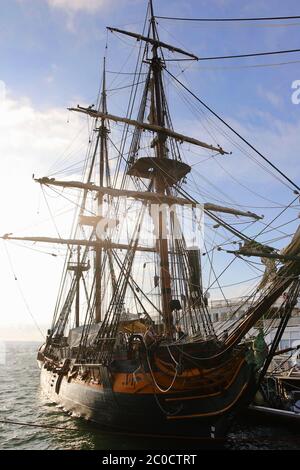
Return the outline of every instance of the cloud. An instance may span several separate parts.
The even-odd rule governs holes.
[[[56,64],[51,64],[51,65],[50,69],[48,73],[45,77],[44,79],[47,84],[49,85],[53,83],[55,79],[56,72],[58,68]]]
[[[100,10],[112,3],[108,0],[47,0],[50,7],[63,9],[68,12],[75,12],[84,11],[90,13]]]
[[[0,101],[0,152],[4,160],[9,163],[15,162],[19,162],[21,167],[14,168],[18,171],[22,168],[29,165],[40,164],[45,168],[54,159],[59,155],[70,142],[78,130],[82,123],[78,117],[72,114],[72,126],[68,125],[68,110],[61,108],[55,108],[43,110],[35,109],[29,99],[25,97],[19,98],[13,97],[7,88],[4,82],[0,82],[0,95],[2,99]]]
[[[258,95],[263,98],[270,103],[273,107],[278,108],[279,108],[284,105],[282,96],[278,93],[275,93],[272,91],[262,87],[260,84],[258,87]]]
[[[46,0],[50,8],[63,11],[66,18],[66,27],[69,32],[78,34],[78,25],[76,20],[78,13],[94,14],[100,11],[105,12],[109,11],[113,7],[119,6],[119,8],[129,1],[135,2],[137,0]],[[89,30],[89,36],[93,33]]]
[[[281,119],[268,112],[264,112],[253,108],[247,108],[237,117],[225,116],[224,119],[241,135],[251,143],[274,164],[278,166],[282,171],[289,175],[293,174],[293,178],[297,180],[300,176],[300,168],[298,162],[299,158],[298,156],[300,128],[300,121],[290,122],[286,119]],[[238,178],[243,178],[247,181],[252,180],[263,184],[267,182],[270,183],[271,187],[277,183],[273,178],[249,158],[245,156],[240,151],[232,142],[227,139],[227,134],[232,139],[259,162],[269,169],[271,168],[253,151],[229,131],[224,136],[219,132],[217,128],[211,128],[215,133],[217,140],[212,143],[212,137],[207,131],[207,123],[204,119],[197,122],[191,120],[183,123],[183,128],[186,134],[192,135],[196,138],[200,135],[203,141],[213,144],[219,144],[227,151],[234,152],[227,158],[219,159],[225,166],[230,173],[234,167],[234,175]],[[229,178],[222,171],[214,173],[214,179],[218,181]],[[193,164],[196,158],[192,155],[189,162]],[[277,106],[282,103],[277,103],[275,94],[273,104]],[[262,95],[270,102],[271,96]],[[207,163],[209,168],[212,164],[213,160]],[[213,119],[212,122],[219,125],[219,122]],[[222,125],[221,130],[226,130]],[[179,124],[176,128],[180,128]]]
[[[54,82],[54,76],[50,74],[45,77],[45,82],[48,84],[50,84]]]
[[[49,173],[49,167],[63,156],[65,166],[83,159],[85,152],[77,153],[80,148],[86,148],[88,140],[86,122],[78,115],[70,115],[64,108],[37,109],[27,97],[20,98],[13,95],[4,82],[0,81],[1,98],[0,103],[0,166],[1,174],[0,197],[0,235],[11,231],[16,235],[46,235],[55,236],[55,230],[39,186],[31,180],[32,173],[42,176]],[[34,325],[28,313],[14,277],[16,275],[24,293],[30,309],[40,324],[49,323],[52,315],[64,256],[55,257],[32,251],[32,248],[46,252],[63,254],[63,249],[56,250],[48,247],[27,245],[30,249],[19,247],[10,242],[6,243],[15,274],[13,274],[11,264],[8,260],[4,248],[4,242],[0,241],[1,264],[0,269],[0,283],[2,287],[1,304],[6,314],[0,322],[1,327],[7,325],[13,327],[21,324]],[[62,236],[69,234],[70,228],[69,222],[74,212],[74,206],[64,199],[51,197],[48,201]],[[63,205],[66,213],[57,218],[57,213],[63,210]],[[73,195],[72,200],[77,197]]]
[[[57,169],[54,163],[62,169],[64,164],[58,162],[63,158],[65,167],[74,162],[82,160],[88,140],[87,122],[83,120],[81,116],[76,113],[71,114],[65,108],[36,109],[27,97],[14,97],[4,82],[0,82],[2,93],[2,100],[0,100],[0,164],[2,180],[0,190],[0,200],[5,201],[9,195],[9,205],[3,204],[1,208],[0,232],[11,229],[17,231],[28,225],[28,221],[32,220],[33,204],[36,208],[36,193],[38,189],[31,179],[32,173],[37,173],[42,176],[48,174],[51,167],[51,172]],[[81,155],[77,152],[84,149]],[[18,191],[22,191],[21,199]],[[20,210],[20,202],[22,202],[22,210]]]
[[[4,102],[6,95],[6,86],[4,82],[0,80],[0,105]]]
[[[288,120],[277,118],[270,113],[265,113],[261,114],[253,110],[249,111],[253,117],[256,113],[259,121],[255,124],[246,123],[242,124],[236,121],[231,121],[233,127],[239,131],[245,137],[251,142],[276,165],[284,172],[296,180],[299,178],[299,159],[298,155],[300,128],[300,121],[290,122]],[[259,174],[256,174],[255,178],[259,178]],[[267,176],[263,172],[261,176]]]

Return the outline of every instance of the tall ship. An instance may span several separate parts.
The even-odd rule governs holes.
[[[300,266],[300,232],[296,232],[288,246],[282,249],[260,243],[231,220],[245,220],[252,224],[261,220],[261,216],[247,210],[197,199],[189,184],[189,176],[193,174],[193,164],[184,154],[183,147],[201,149],[202,154],[215,158],[230,158],[231,149],[198,137],[192,137],[173,127],[165,82],[172,81],[198,105],[204,103],[169,68],[169,57],[180,60],[198,60],[196,55],[160,40],[153,4],[149,1],[143,32],[134,32],[112,27],[108,30],[138,44],[137,62],[132,77],[126,116],[111,113],[109,109],[105,60],[103,64],[103,78],[98,101],[95,105],[70,108],[73,113],[80,113],[92,121],[92,131],[82,179],[62,180],[47,176],[35,179],[42,187],[81,192],[76,221],[69,238],[40,236],[17,237],[12,234],[4,235],[3,239],[66,245],[66,258],[52,324],[44,344],[38,352],[42,388],[49,399],[76,415],[104,426],[122,431],[156,435],[187,435],[212,438],[224,435],[233,417],[251,402],[257,390],[270,353],[263,340],[263,331],[254,328],[266,316],[272,318],[274,302],[281,301],[277,313],[278,338],[298,298]],[[222,227],[230,242],[224,249],[230,261],[235,260],[239,263],[262,259],[265,265],[265,273],[247,297],[247,309],[244,302],[235,308],[231,321],[221,329],[214,326],[209,308],[207,283],[203,278],[203,253],[214,270],[214,260],[205,247],[204,219],[209,221],[212,232]],[[220,126],[228,126],[214,111],[206,107],[219,121]]]

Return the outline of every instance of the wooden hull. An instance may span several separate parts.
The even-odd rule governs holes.
[[[102,376],[101,383],[97,380],[85,379],[81,376],[73,378],[67,375],[58,374],[57,369],[51,370],[47,364],[41,362],[41,385],[44,392],[52,401],[62,405],[66,410],[84,418],[96,422],[102,426],[139,434],[181,436],[189,436],[209,438],[214,438],[224,436],[231,422],[232,418],[242,405],[248,405],[252,398],[255,385],[253,367],[243,360],[232,362],[236,369],[227,371],[227,382],[214,383],[209,394],[207,387],[209,382],[213,382],[215,369],[211,370],[198,370],[198,376],[194,370],[190,370],[188,376],[183,372],[168,392],[163,392],[171,382],[173,378],[156,370],[154,378],[159,384],[160,389],[153,386],[153,378],[150,371],[137,374],[130,372],[118,372],[108,373],[107,369],[101,366],[93,366],[93,377]]]

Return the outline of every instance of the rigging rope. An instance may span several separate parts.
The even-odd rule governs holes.
[[[266,157],[259,151],[248,141],[239,133],[223,119],[207,105],[194,93],[188,89],[188,87],[169,71],[170,70],[165,69],[168,74],[178,83],[186,90],[199,102],[219,120],[237,136],[248,146],[265,161],[274,169],[286,180],[300,192],[300,187],[295,183],[286,175],[275,165]]]
[[[292,200],[292,202],[288,205],[276,216],[256,235],[253,239],[254,240],[258,237],[264,233],[265,233],[266,229],[271,226],[271,224],[281,216],[288,208],[292,206],[293,203],[299,198],[298,194],[296,198]]]
[[[183,21],[206,22],[227,22],[250,21],[260,21],[287,20],[300,19],[300,16],[288,16],[266,17],[261,17],[239,18],[197,18],[177,17],[159,16],[155,16],[156,19],[162,19],[176,21]]]
[[[272,63],[257,64],[241,65],[219,66],[199,66],[199,67],[195,65],[191,67],[190,68],[190,69],[205,70],[237,70],[241,69],[258,68],[277,67],[287,65],[297,64],[300,63],[300,61],[298,60],[293,60],[295,61],[291,61]]]
[[[170,391],[174,384],[177,377],[179,368],[179,364],[176,365],[175,369],[175,373],[171,383],[167,389],[164,389],[159,386],[156,380],[152,370],[151,364],[149,358],[148,351],[146,345],[145,345],[147,361],[150,372],[153,382],[157,388],[161,393],[166,393]]]
[[[289,49],[291,50],[270,51],[264,52],[250,53],[233,55],[221,56],[200,57],[198,57],[197,61],[216,60],[222,60],[226,59],[243,58],[254,57],[261,56],[276,55],[300,52],[300,49]]]
[[[276,175],[272,173],[269,169],[264,166],[252,155],[233,139],[230,136],[224,129],[219,126],[208,116],[204,112],[198,104],[198,108],[194,102],[188,100],[181,91],[183,92],[177,83],[178,88],[175,87],[175,89],[180,97],[180,98],[184,100],[192,110],[193,114],[200,113],[207,121],[207,122],[229,141],[230,143],[240,150],[243,154],[249,158],[255,163],[259,165],[263,170],[270,174],[279,181],[290,189],[291,189],[289,185],[282,180]],[[218,163],[221,167],[225,172],[225,170],[220,164],[219,158],[214,160]],[[259,196],[269,201],[270,202],[275,203],[264,196]]]
[[[17,283],[17,286],[27,311],[32,319],[36,327],[41,335],[42,335],[43,339],[45,339],[45,335],[44,335],[35,318],[29,306],[22,289],[21,286],[14,269],[11,257],[7,248],[5,241],[3,239],[4,247],[8,260],[14,279]]]

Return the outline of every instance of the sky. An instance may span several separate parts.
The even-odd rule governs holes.
[[[129,76],[118,76],[113,72],[132,70],[138,47],[136,41],[107,32],[106,25],[141,32],[146,12],[146,0],[9,0],[0,0],[0,168],[1,174],[0,197],[0,233],[55,235],[56,231],[41,190],[32,180],[32,175],[45,176],[61,169],[84,158],[89,128],[86,120],[67,111],[68,106],[94,103],[97,97],[102,73],[102,58],[106,50],[109,109],[116,114],[124,114],[126,107],[126,90],[118,96],[113,89],[130,83]],[[296,80],[300,80],[300,53],[223,61],[169,62],[170,70],[227,120],[297,183],[299,182],[300,104],[293,103],[292,97],[297,98]],[[43,333],[50,325],[60,279],[64,250],[55,251],[58,256],[51,256],[51,250],[44,247],[27,248],[0,242],[0,278],[1,292],[0,339],[42,339],[37,324]],[[204,23],[180,22],[158,19],[158,26],[162,40],[203,57],[300,48],[300,20],[252,23]],[[211,178],[216,186],[225,190],[228,198],[246,205],[254,198],[253,206],[265,214],[266,219],[275,215],[264,206],[290,203],[294,196],[291,190],[235,152],[223,162],[206,162],[196,168],[204,177]],[[204,17],[211,18],[220,17],[287,16],[300,14],[298,0],[247,1],[233,0],[154,0],[155,13],[160,16]],[[175,127],[188,131],[199,138],[205,135],[204,127],[188,109],[182,110],[182,96],[169,86],[168,90]],[[56,224],[64,235],[74,212],[65,200],[61,202],[54,201]],[[232,175],[249,189],[232,184]],[[228,142],[221,137],[218,143],[228,147]],[[259,195],[250,194],[249,188]],[[205,190],[211,189],[207,182]]]

